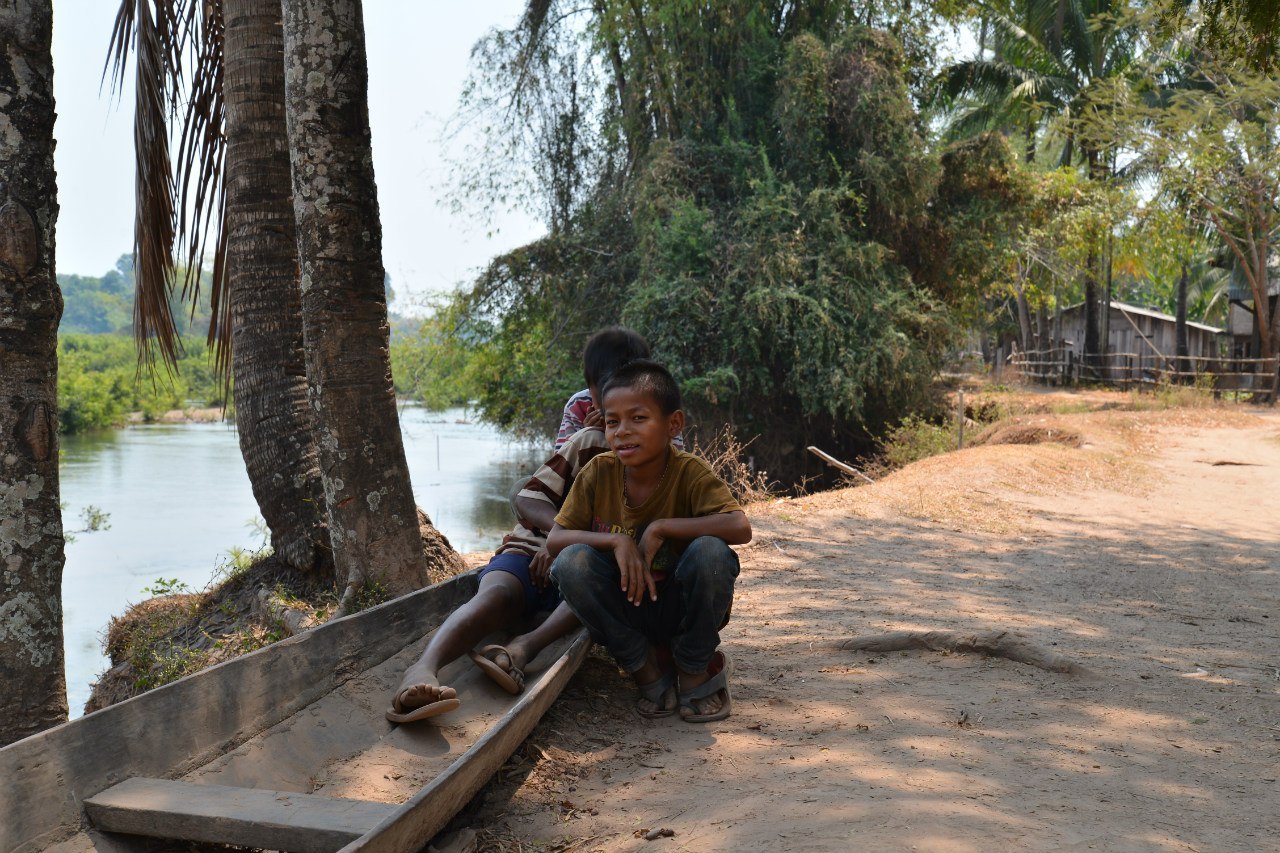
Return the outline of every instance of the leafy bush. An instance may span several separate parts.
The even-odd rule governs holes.
[[[223,389],[214,374],[203,338],[183,340],[184,353],[173,375],[166,374],[160,367],[154,375],[140,370],[134,340],[123,335],[68,334],[60,337],[58,350],[60,427],[64,434],[123,425],[132,412],[142,412],[144,419],[155,419],[168,410],[182,408],[194,403],[210,406],[220,405],[224,398]]]
[[[862,26],[836,7],[806,7],[801,26],[787,27],[749,3],[708,23],[676,3],[652,3],[644,13],[664,22],[658,33],[631,30],[632,13],[615,17],[608,2],[595,6],[599,67],[611,67],[608,43],[623,44],[621,77],[656,89],[618,103],[615,91],[581,94],[594,78],[564,73],[584,48],[576,34],[539,32],[537,57],[510,56],[527,34],[498,34],[478,50],[493,75],[519,68],[521,97],[510,108],[513,145],[551,162],[539,188],[551,211],[549,236],[496,259],[454,306],[460,321],[454,340],[476,348],[472,373],[483,417],[521,433],[550,430],[566,396],[580,386],[578,357],[585,339],[599,326],[623,322],[644,335],[681,384],[690,421],[713,431],[726,424],[753,446],[759,466],[788,485],[825,469],[804,450],[811,443],[849,459],[867,451],[885,426],[927,405],[930,381],[954,333],[947,309],[915,276],[934,242],[927,209],[939,168],[924,146],[901,72],[902,55],[892,36]],[[650,62],[668,69],[682,84],[673,91],[652,78]],[[563,135],[570,119],[577,137]]]
[[[881,441],[880,458],[887,469],[894,470],[928,457],[942,454],[957,448],[957,437],[951,430],[914,415],[909,415],[889,431]]]

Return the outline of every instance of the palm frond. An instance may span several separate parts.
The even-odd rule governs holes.
[[[230,364],[223,352],[231,343],[224,296],[222,216],[225,196],[222,186],[223,152],[221,2],[195,0],[122,0],[112,31],[103,79],[111,75],[113,91],[122,88],[131,50],[135,61],[135,228],[134,245],[136,280],[134,332],[138,344],[140,364],[154,370],[157,353],[168,370],[174,369],[182,347],[172,307],[175,298],[190,303],[193,314],[200,298],[200,281],[207,244],[214,244],[210,337],[220,364]],[[176,258],[185,255],[185,264],[180,278]],[[177,138],[176,158],[171,148]]]

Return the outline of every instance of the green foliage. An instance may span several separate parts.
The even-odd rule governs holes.
[[[909,415],[887,433],[880,443],[880,457],[888,470],[894,470],[928,457],[956,450],[957,436],[952,431],[915,415]]]
[[[870,446],[869,435],[925,403],[931,377],[953,334],[948,310],[919,272],[934,263],[935,227],[928,210],[938,168],[922,141],[903,72],[903,53],[893,37],[859,25],[842,3],[780,4],[751,0],[696,6],[675,0],[635,3],[606,0],[591,7],[589,57],[571,28],[555,29],[566,10],[554,1],[516,32],[495,35],[478,50],[493,90],[515,94],[472,96],[479,108],[507,104],[513,149],[541,159],[578,158],[543,170],[540,194],[550,209],[550,236],[496,259],[468,292],[457,297],[454,343],[474,347],[470,368],[483,416],[511,429],[532,434],[553,427],[566,395],[581,387],[579,356],[585,338],[597,327],[622,321],[641,332],[682,384],[690,417],[714,428],[726,423],[754,446],[760,465],[782,480],[795,481],[814,465],[803,449],[810,442],[849,456]],[[563,118],[578,115],[577,147],[563,145]]]
[[[203,339],[186,339],[176,374],[151,376],[139,372],[136,347],[131,337],[120,335],[65,334],[60,336],[58,348],[60,427],[63,434],[122,425],[132,412],[141,412],[145,421],[153,419],[171,409],[181,409],[193,403],[212,406],[221,404],[223,391],[212,370]]]
[[[164,596],[176,594],[185,594],[194,592],[188,584],[176,578],[169,578],[159,577],[150,585],[142,588],[142,592],[151,596]]]
[[[87,505],[81,512],[80,518],[85,527],[79,532],[96,532],[102,530],[110,529],[110,514],[98,507],[93,505]]]
[[[412,329],[394,336],[390,351],[392,370],[397,396],[417,401],[433,411],[466,404],[477,396],[473,349],[455,334],[459,321],[456,307],[438,305],[435,313]]]

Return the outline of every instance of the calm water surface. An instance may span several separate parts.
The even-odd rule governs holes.
[[[233,547],[256,549],[263,540],[252,523],[260,517],[246,476],[234,426],[220,423],[142,426],[99,434],[62,437],[61,489],[67,530],[81,527],[80,513],[90,504],[109,514],[110,529],[78,535],[67,547],[63,589],[68,699],[72,717],[80,716],[90,684],[109,664],[102,650],[102,637],[110,618],[149,595],[142,590],[160,578],[175,579],[199,590],[218,573]],[[515,477],[537,465],[551,450],[512,442],[489,426],[469,422],[462,409],[433,414],[414,407],[402,409],[401,424],[415,498],[458,551],[490,550],[513,525],[506,494]]]

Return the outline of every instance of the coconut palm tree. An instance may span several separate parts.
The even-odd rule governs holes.
[[[274,553],[287,564],[305,570],[320,566],[331,572],[332,563],[311,409],[308,404],[296,238],[284,103],[284,76],[282,14],[279,0],[222,0],[223,40],[223,96],[226,114],[226,270],[231,322],[232,361],[239,441],[256,499],[271,534]]]
[[[367,99],[368,83],[362,8],[359,0],[285,0],[284,11],[286,114],[301,273],[301,302],[310,402],[313,408],[334,559],[340,577],[347,578],[344,608],[359,585],[373,580],[397,595],[426,584],[427,572],[395,404],[389,357],[389,331]]]
[[[378,270],[348,288],[309,288],[310,302],[299,288],[299,271],[319,281],[351,247],[333,243],[351,235],[332,230],[302,233],[295,223],[318,209],[294,202],[285,119],[282,22],[278,5],[257,0],[222,0],[202,6],[190,0],[125,0],[115,33],[117,65],[130,44],[136,44],[139,74],[138,139],[147,143],[139,148],[139,235],[167,234],[168,241],[139,236],[139,335],[157,339],[166,360],[176,351],[166,299],[141,297],[143,288],[165,297],[176,287],[171,252],[175,240],[187,249],[188,270],[199,269],[205,238],[222,207],[222,109],[226,112],[225,206],[213,264],[214,338],[231,349],[242,450],[254,490],[277,552],[295,568],[336,563],[338,580],[352,590],[370,578],[394,593],[425,584],[426,569],[391,386],[377,206],[368,154],[367,107],[361,107],[365,153],[350,154],[349,146],[322,143],[326,129],[312,127],[302,187],[319,173],[346,174],[338,160],[331,165],[315,155],[349,156],[368,171],[368,187],[347,198],[368,208],[356,237],[373,234],[360,259]],[[179,180],[170,181],[164,124],[175,117],[180,90],[187,104],[177,157]],[[182,281],[183,295],[193,295],[199,278]],[[366,98],[362,58],[358,98]],[[312,109],[310,92],[303,94],[300,109]],[[181,214],[195,207],[189,229]],[[357,282],[342,272],[341,285]]]
[[[1126,15],[1126,0],[1008,0],[984,6],[985,19],[993,31],[992,53],[952,64],[937,76],[938,100],[952,112],[949,132],[954,136],[968,136],[980,130],[1016,128],[1025,138],[1027,162],[1033,161],[1046,140],[1058,145],[1058,164],[1064,166],[1082,162],[1090,179],[1105,180],[1111,176],[1110,155],[1096,135],[1081,131],[1099,110],[1107,109],[1111,83],[1128,72],[1137,52],[1137,31]],[[1097,307],[1100,299],[1097,251],[1086,266],[1086,356],[1100,354],[1102,341]]]
[[[5,133],[0,133],[0,319],[0,414],[0,550],[5,568],[0,594],[0,747],[67,720],[61,600],[64,547],[59,488],[57,422],[57,330],[63,302],[55,277],[54,254],[57,207],[53,151],[54,104],[51,45],[52,12],[50,0],[16,0],[0,4],[0,104]]]
[[[206,249],[212,246],[211,300],[214,311],[209,333],[223,371],[230,369],[237,411],[239,441],[254,495],[271,535],[273,550],[285,564],[304,571],[331,566],[311,416],[307,406],[291,191],[283,112],[283,57],[279,3],[268,0],[233,0],[204,4],[190,0],[122,0],[111,39],[115,74],[123,75],[128,52],[136,53],[136,198],[135,247],[137,291],[134,327],[141,353],[173,366],[180,344],[171,308],[177,290],[187,299],[197,298]],[[179,124],[177,158],[170,158],[170,129]],[[183,270],[175,265],[175,253],[187,261]]]

